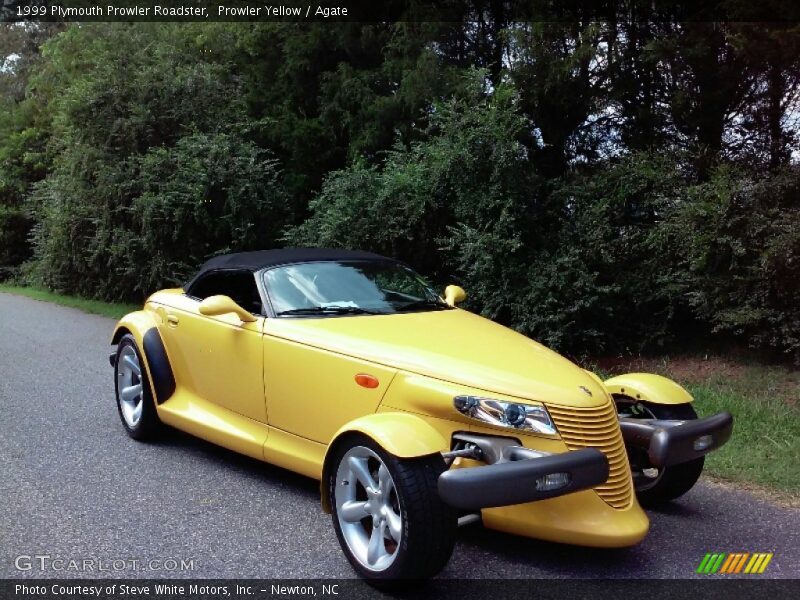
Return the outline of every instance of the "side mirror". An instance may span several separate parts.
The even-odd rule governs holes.
[[[229,297],[224,295],[216,295],[208,297],[201,302],[199,308],[200,313],[207,316],[218,316],[232,313],[237,315],[242,322],[253,322],[257,320],[252,314],[240,306]]]
[[[466,298],[466,293],[462,287],[455,285],[448,285],[445,290],[445,300],[448,305],[453,306],[465,300]]]

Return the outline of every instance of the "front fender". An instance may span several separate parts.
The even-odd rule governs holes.
[[[610,378],[605,381],[604,385],[610,394],[627,396],[634,399],[663,405],[673,405],[684,404],[693,402],[693,398],[688,391],[675,382],[663,376],[645,373],[630,373]]]
[[[400,458],[412,458],[425,456],[449,450],[449,441],[421,417],[413,414],[397,412],[381,412],[360,417],[346,424],[337,431],[328,447],[324,460],[320,487],[323,510],[327,513],[331,512],[327,488],[332,458],[335,454],[340,443],[350,434],[356,433],[368,436],[389,453]]]

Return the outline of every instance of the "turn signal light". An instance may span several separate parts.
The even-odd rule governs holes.
[[[571,479],[569,473],[561,472],[559,473],[551,473],[537,479],[535,483],[536,490],[541,491],[550,491],[562,488],[569,484]]]
[[[696,451],[701,451],[705,450],[710,447],[713,443],[713,437],[710,435],[704,435],[695,439],[693,443],[693,449]]]
[[[359,385],[363,387],[372,389],[379,386],[379,380],[375,377],[371,375],[363,373],[355,374],[355,382]]]

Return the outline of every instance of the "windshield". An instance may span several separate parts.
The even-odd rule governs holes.
[[[264,281],[273,308],[277,316],[302,315],[334,316],[338,315],[381,314],[427,310],[440,310],[449,308],[438,296],[420,275],[397,263],[372,261],[326,261],[294,264],[268,269],[264,275]]]

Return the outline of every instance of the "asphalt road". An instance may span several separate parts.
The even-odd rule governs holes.
[[[17,570],[18,556],[48,555],[52,559],[103,560],[109,569],[111,560],[138,561],[140,570],[106,571],[103,576],[148,577],[166,575],[167,559],[193,559],[193,571],[170,571],[169,576],[209,578],[346,578],[354,575],[339,548],[329,517],[320,511],[317,482],[238,455],[176,432],[156,443],[142,444],[129,439],[120,424],[114,401],[112,371],[106,358],[113,321],[71,309],[0,293],[0,577],[87,577],[93,572],[54,571],[48,559],[33,559],[31,571]],[[454,555],[441,578],[691,578],[699,561],[707,551],[773,551],[775,555],[764,576],[783,578],[800,575],[800,511],[772,505],[749,494],[702,482],[681,500],[651,515],[651,534],[637,547],[622,550],[588,549],[518,538],[473,526],[462,528]],[[143,563],[155,560],[162,572],[141,571]],[[37,568],[45,560],[48,571]]]

